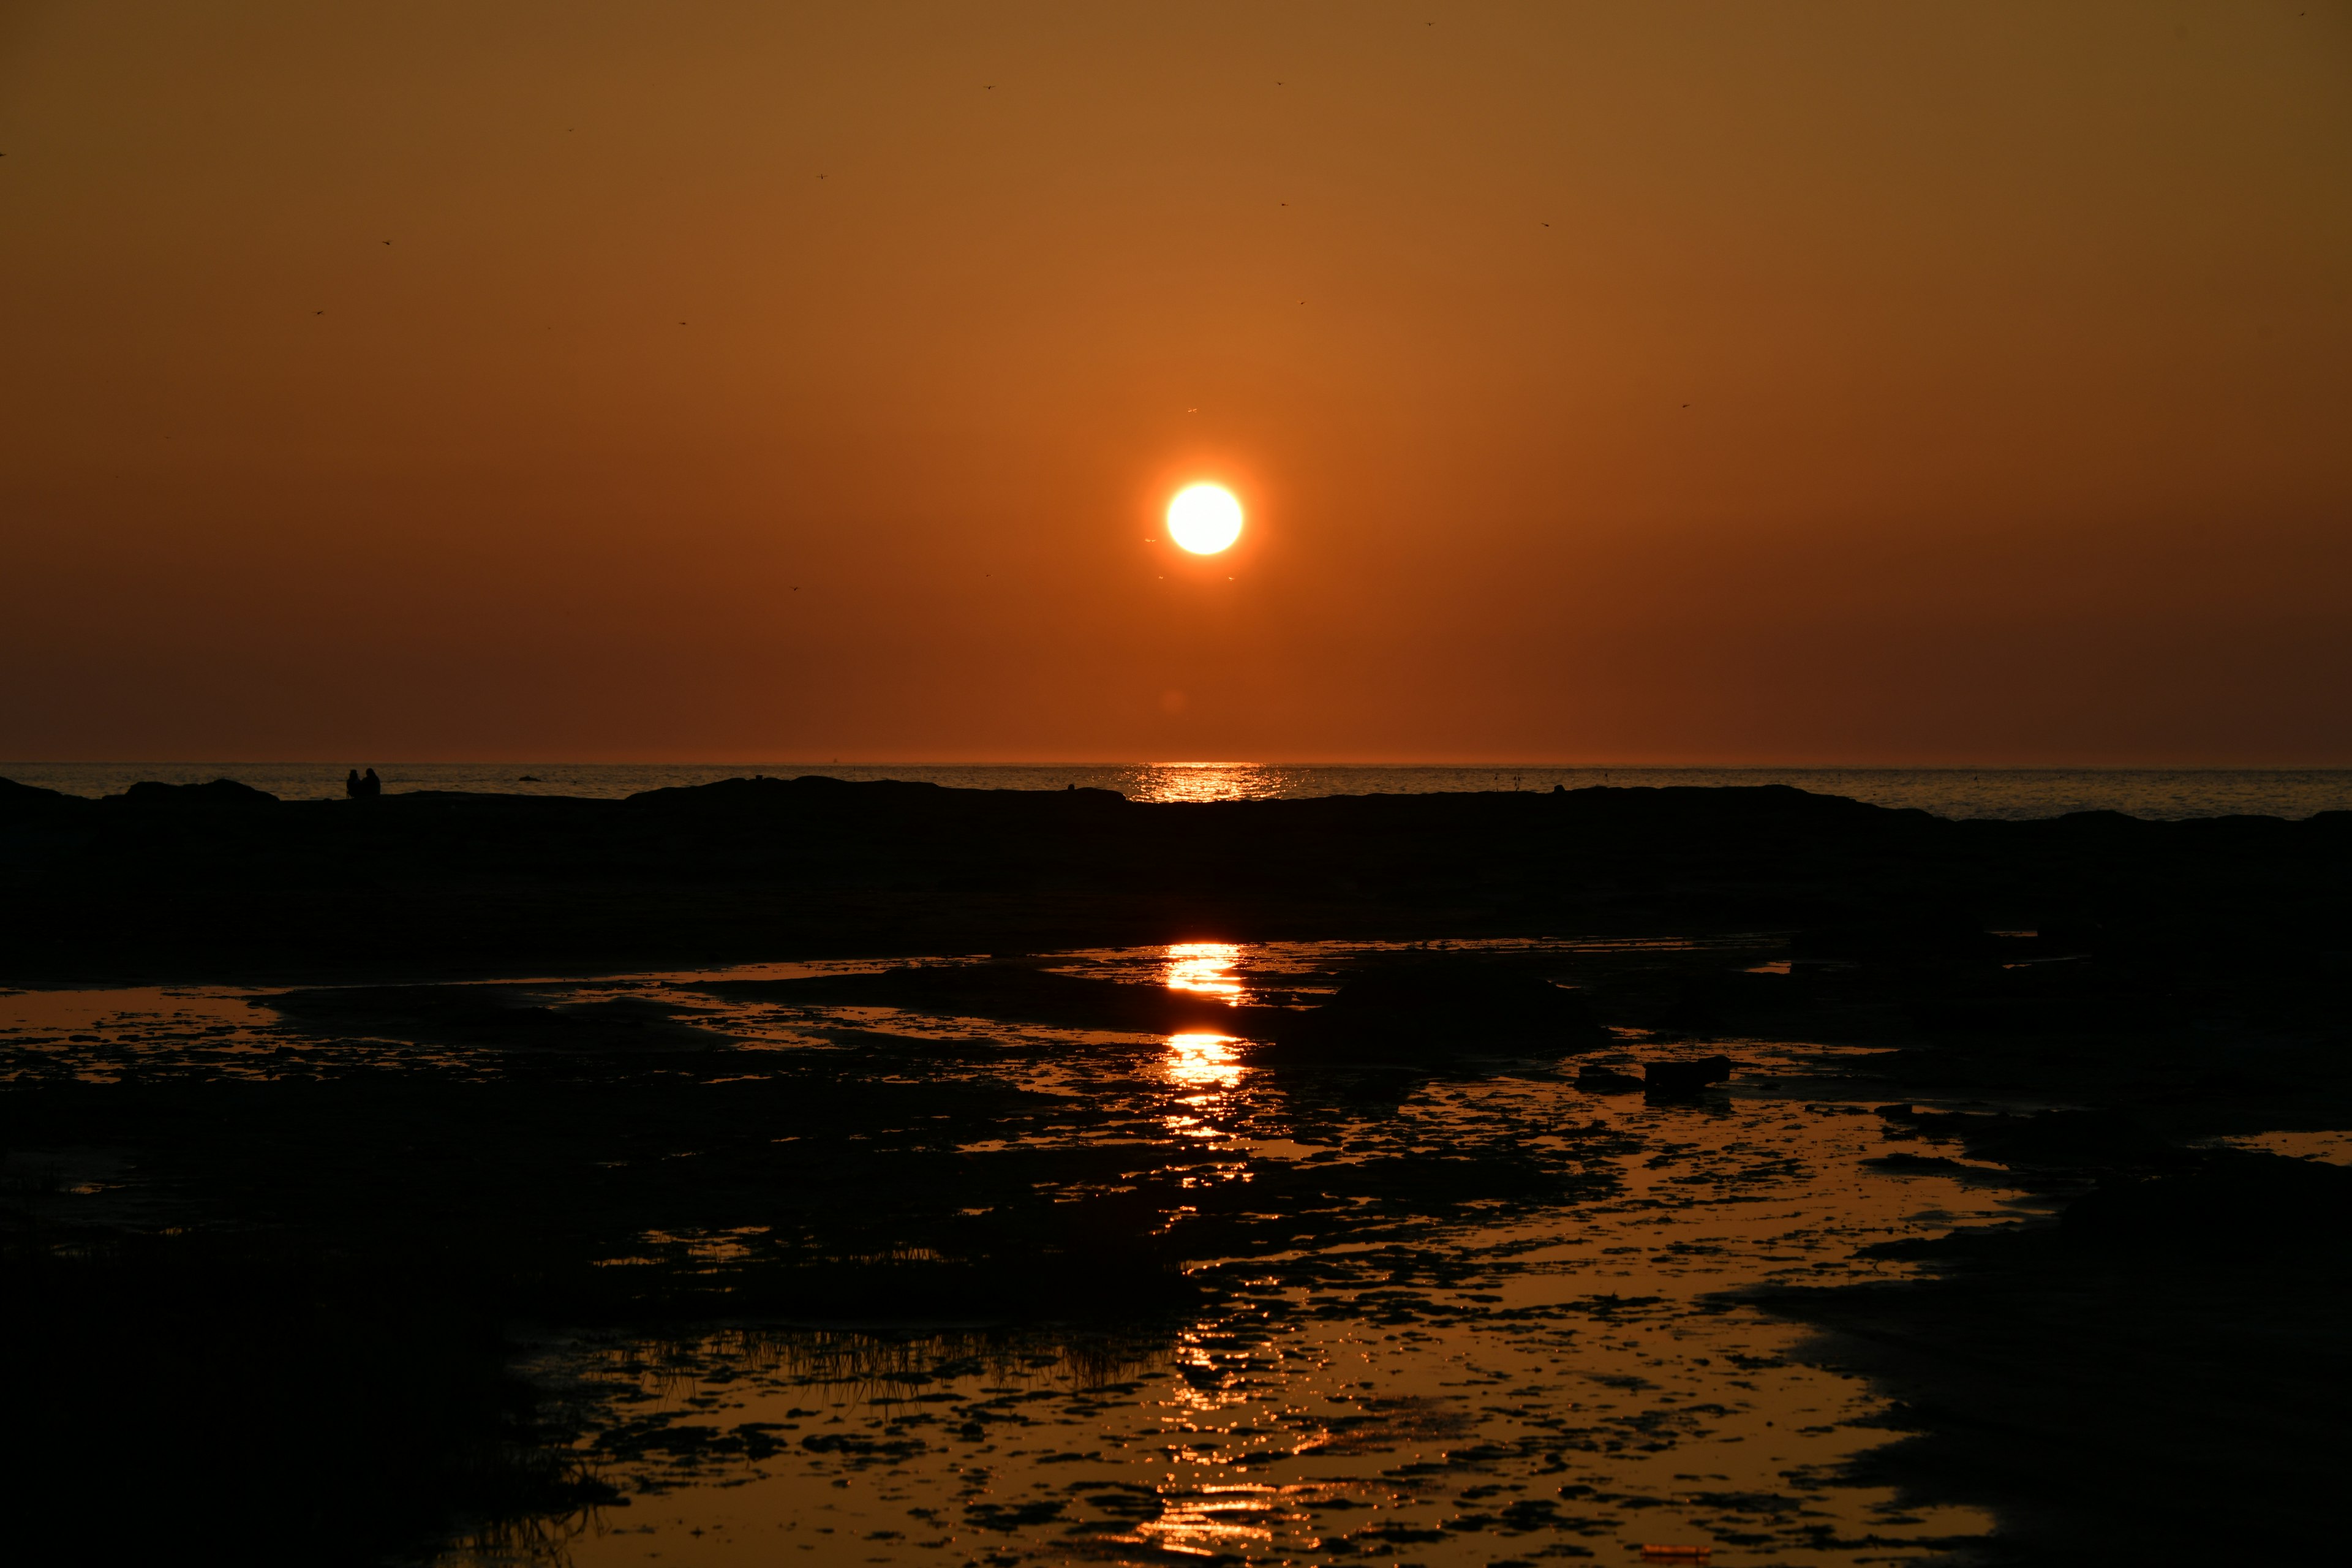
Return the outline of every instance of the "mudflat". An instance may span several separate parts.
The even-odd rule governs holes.
[[[1885,1433],[1801,1485],[1756,1474],[1685,1487],[1671,1505],[1728,1561],[2205,1559],[2217,1551],[2327,1551],[2352,1176],[2296,1142],[2352,1126],[2342,989],[2352,974],[2352,814],[2151,824],[2112,816],[1969,824],[1775,788],[1590,791],[1146,805],[1101,792],[988,792],[750,779],[608,802],[440,795],[292,804],[216,784],[89,801],[0,787],[0,970],[24,1020],[1,1039],[7,1321],[18,1404],[6,1459],[30,1532],[66,1555],[130,1474],[159,1500],[107,1524],[98,1553],[226,1541],[252,1561],[376,1561],[496,1551],[591,1562],[684,1476],[824,1474],[848,1485],[933,1462],[1020,1468],[977,1382],[1023,1360],[1086,1365],[1073,1465],[1111,1466],[1116,1407],[1163,1364],[1206,1399],[1276,1374],[1238,1351],[1169,1355],[1192,1333],[1486,1347],[1531,1380],[1629,1335],[1778,1319],[1809,1328],[1801,1350],[1711,1352],[1692,1405],[1602,1416],[1541,1391],[1483,1415],[1439,1389],[1302,1383],[1336,1411],[1309,1433],[1272,1414],[1184,1450],[1198,1484],[1098,1475],[1091,1491],[944,1491],[874,1552],[1324,1560],[1409,1550],[1428,1563],[1586,1555],[1647,1529],[1641,1455],[1795,1441],[1752,1385],[1785,1361],[1854,1370],[1890,1397]],[[1592,1269],[1660,1224],[1810,1183],[1863,1209],[1912,1189],[1944,1196],[1844,1237],[1834,1278],[1730,1268],[1686,1308],[1591,1277],[1547,1296],[1536,1234],[1608,1233]],[[735,1423],[630,1403],[551,1345],[667,1346],[718,1385],[744,1374],[740,1338],[813,1333],[908,1382],[881,1426],[826,1444],[796,1404]],[[1243,1535],[1199,1524],[1282,1466]],[[1821,1503],[1830,1484],[1882,1488],[1876,1514]],[[954,1422],[911,1422],[929,1388]]]

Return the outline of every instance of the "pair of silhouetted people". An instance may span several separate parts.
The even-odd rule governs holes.
[[[365,771],[364,777],[356,768],[348,773],[345,786],[347,795],[352,798],[373,798],[382,795],[383,784],[374,769],[371,767]]]

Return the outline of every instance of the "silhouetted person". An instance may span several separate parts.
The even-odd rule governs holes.
[[[380,796],[383,792],[383,784],[374,769],[372,767],[367,769],[362,781],[362,788],[365,796],[372,798]]]
[[[364,788],[358,770],[354,768],[349,771],[345,784],[347,797],[357,798],[362,796]]]

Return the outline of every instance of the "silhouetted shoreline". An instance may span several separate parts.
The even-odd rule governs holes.
[[[0,925],[0,983],[352,979],[562,973],[815,956],[1024,951],[1214,936],[1229,939],[1782,930],[1864,922],[1976,924],[1980,929],[2103,926],[2123,933],[2199,909],[2226,910],[2281,937],[2329,919],[2319,871],[2352,855],[2352,814],[2150,823],[2100,812],[2037,822],[1954,822],[1778,787],[1370,796],[1202,805],[1138,804],[1104,791],[974,791],[815,778],[733,781],[609,801],[411,792],[370,801],[282,803],[235,784],[143,785],[101,802],[0,786],[0,826],[11,844]]]

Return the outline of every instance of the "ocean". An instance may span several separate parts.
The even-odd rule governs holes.
[[[2154,820],[2248,815],[2299,819],[2324,811],[2352,809],[2352,769],[1841,767],[1809,768],[1209,763],[1061,764],[606,763],[374,763],[388,793],[433,790],[618,798],[646,790],[740,777],[819,774],[848,780],[899,779],[961,788],[1061,790],[1067,786],[1110,789],[1138,800],[1194,802],[1393,793],[1575,789],[1601,784],[1634,787],[1780,784],[1955,818],[2032,819],[2101,809]],[[230,777],[288,800],[341,796],[347,764],[308,763],[0,763],[0,778],[90,797],[118,793],[142,779],[180,784]]]

